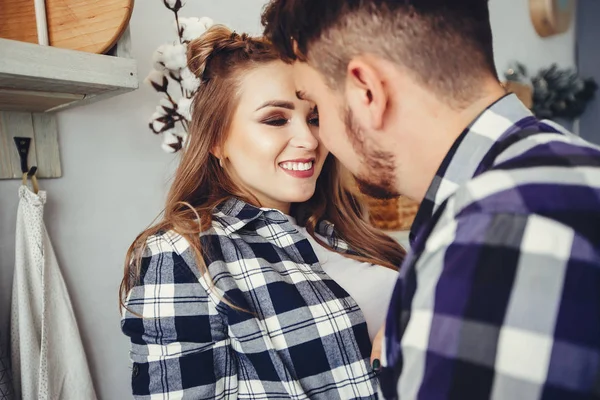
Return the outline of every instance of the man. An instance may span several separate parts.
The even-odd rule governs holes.
[[[320,133],[323,143],[349,168],[365,193],[383,198],[401,194],[422,202],[411,232],[411,252],[403,264],[387,318],[380,376],[384,397],[408,399],[579,399],[600,398],[600,150],[552,123],[538,121],[513,94],[507,95],[496,77],[487,0],[271,0],[263,14],[265,33],[281,52],[283,59],[294,63],[298,95],[315,103],[320,112]]]

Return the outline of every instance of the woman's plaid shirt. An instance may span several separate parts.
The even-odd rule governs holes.
[[[209,268],[210,278],[201,275],[187,241],[176,233],[168,232],[149,238],[143,259],[140,283],[129,293],[122,322],[122,330],[131,340],[131,358],[133,362],[132,386],[135,399],[373,399],[377,398],[377,381],[369,363],[371,346],[364,317],[356,303],[345,291],[324,273],[308,240],[293,227],[285,215],[275,210],[258,209],[234,198],[219,206],[214,215],[212,228],[200,237],[205,261]],[[326,237],[336,250],[347,251],[347,245],[335,236],[333,226],[324,222],[319,225],[318,233]],[[223,298],[248,312],[230,307]]]

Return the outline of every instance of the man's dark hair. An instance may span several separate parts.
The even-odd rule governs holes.
[[[297,60],[308,62],[319,70],[334,88],[345,76],[348,63],[355,55],[370,53],[384,58],[406,68],[418,80],[432,90],[446,98],[455,101],[468,100],[477,92],[481,77],[497,77],[493,56],[492,35],[489,17],[488,0],[272,0],[263,10],[262,21],[266,36],[275,46],[285,61]]]

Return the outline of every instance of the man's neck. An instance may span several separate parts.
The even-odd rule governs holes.
[[[435,115],[425,116],[421,119],[424,123],[417,127],[413,135],[416,139],[413,143],[414,147],[411,151],[411,162],[408,164],[399,162],[398,174],[399,192],[417,201],[422,201],[437,171],[453,145],[461,134],[484,110],[507,93],[496,81],[495,85],[489,85],[483,95],[466,107],[458,111],[439,105]]]

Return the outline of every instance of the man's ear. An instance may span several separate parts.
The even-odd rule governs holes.
[[[352,112],[354,117],[360,125],[371,130],[379,130],[383,129],[385,115],[387,110],[389,99],[389,94],[384,83],[385,81],[381,71],[376,64],[376,58],[360,56],[352,59],[349,63],[347,69],[346,84],[345,91],[346,101]]]

